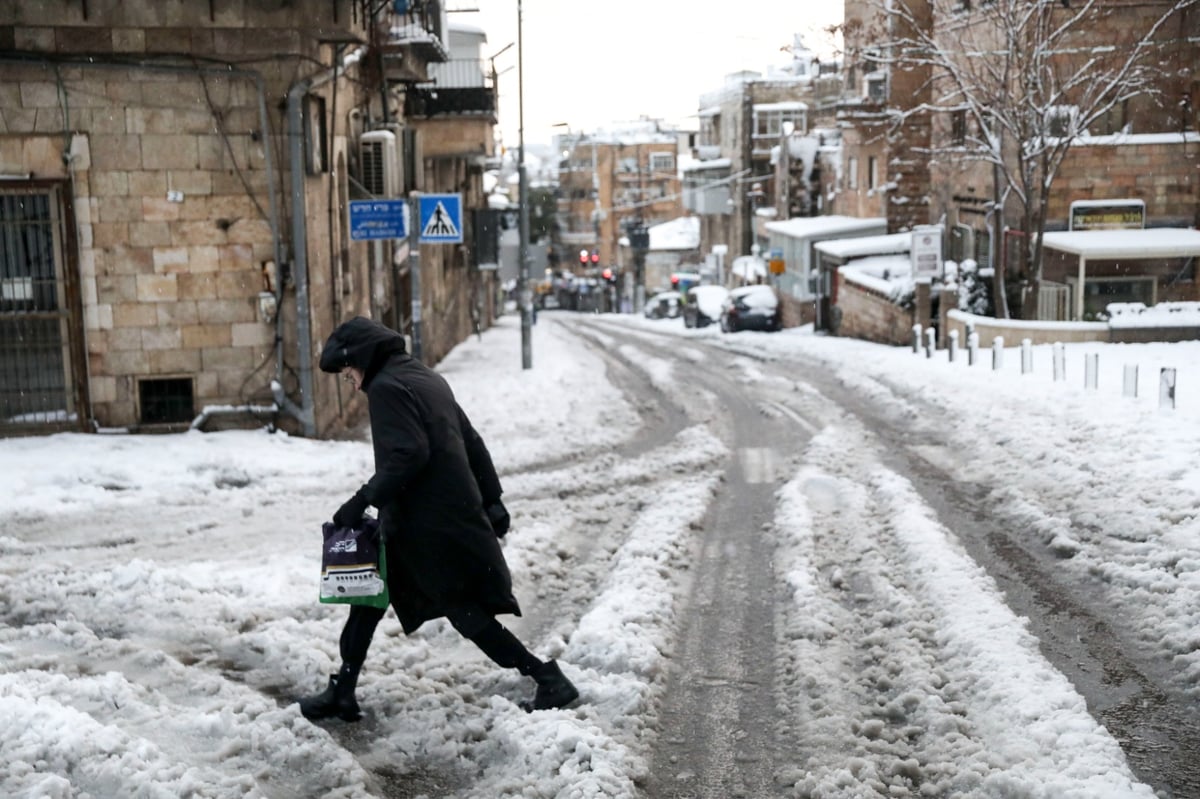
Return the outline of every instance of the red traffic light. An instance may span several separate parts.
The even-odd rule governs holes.
[[[678,275],[672,274],[670,279],[672,286],[678,286],[680,279]]]
[[[605,268],[602,273],[602,277],[606,280],[611,280],[613,277],[613,271],[609,268]]]
[[[580,250],[579,257],[580,263],[586,265],[588,261],[588,250]]]
[[[600,259],[598,251],[593,251],[591,254],[591,262],[593,265],[597,265]]]

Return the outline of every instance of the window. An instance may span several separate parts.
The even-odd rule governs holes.
[[[867,188],[873,190],[878,186],[877,163],[878,159],[874,156],[870,156],[868,162],[868,172],[867,179],[868,183]]]
[[[950,231],[949,248],[949,257],[954,260],[960,262],[973,257],[974,245],[974,231],[970,226],[960,223],[954,225]]]
[[[856,157],[850,157],[848,160],[847,175],[847,190],[857,190],[858,179],[857,174],[858,161]]]
[[[328,172],[328,153],[326,113],[326,104],[324,98],[314,95],[308,95],[305,99],[305,107],[306,123],[304,127],[306,150],[306,165],[308,174],[319,174]]]
[[[886,72],[878,70],[864,75],[864,94],[867,99],[874,102],[884,102],[887,98],[887,79]]]
[[[992,232],[990,228],[974,232],[974,258],[980,268],[991,268],[991,240]]]
[[[1062,138],[1073,136],[1080,132],[1076,130],[1076,124],[1078,113],[1078,108],[1074,106],[1053,106],[1047,109],[1045,116],[1046,135],[1051,137]]]
[[[787,105],[779,104],[768,106],[755,106],[753,113],[753,149],[759,153],[765,153],[778,144],[786,123],[791,123],[794,131],[802,133],[807,130],[806,117],[806,108],[798,104]]]
[[[962,109],[951,112],[951,144],[959,146],[965,145],[967,136],[967,111]]]
[[[675,161],[674,154],[667,152],[652,152],[649,158],[649,167],[652,174],[665,173],[673,173]]]
[[[144,424],[162,424],[191,422],[194,417],[193,390],[192,380],[188,378],[168,378],[164,379],[139,379],[140,421]]]
[[[1128,101],[1124,100],[1108,108],[1100,118],[1098,124],[1099,128],[1097,132],[1101,135],[1110,135],[1123,132],[1129,122],[1128,115]]]
[[[721,142],[721,118],[719,114],[709,114],[700,116],[699,142],[701,146],[719,146]]]

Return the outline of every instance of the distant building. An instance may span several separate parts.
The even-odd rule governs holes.
[[[750,254],[754,242],[765,243],[765,234],[760,224],[774,217],[760,217],[759,210],[774,207],[780,199],[779,177],[773,167],[773,156],[786,138],[805,136],[816,128],[831,127],[841,86],[837,63],[820,63],[796,36],[791,64],[765,74],[747,70],[729,75],[720,89],[701,96],[699,103],[699,128],[693,148],[693,159],[683,173],[684,207],[701,218],[702,251],[711,254],[713,246],[727,246],[729,258]]]

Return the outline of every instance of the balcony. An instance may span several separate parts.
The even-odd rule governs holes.
[[[482,59],[456,59],[428,65],[428,81],[416,83],[405,95],[405,115],[411,118],[431,118],[451,116],[485,117],[495,123],[497,110],[497,97],[495,87],[494,75],[485,69],[486,65]]]
[[[430,80],[429,65],[444,62],[448,60],[446,11],[442,0],[409,0],[393,4],[396,9],[387,15],[387,37],[381,48],[384,61],[386,76],[389,81],[405,83],[426,82]]]

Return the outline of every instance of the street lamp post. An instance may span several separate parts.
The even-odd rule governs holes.
[[[522,362],[522,369],[532,369],[532,295],[530,284],[528,184],[525,159],[523,112],[523,59],[522,0],[517,0],[518,82],[518,103],[519,125],[518,135],[519,223],[519,266],[518,289],[521,305]]]

